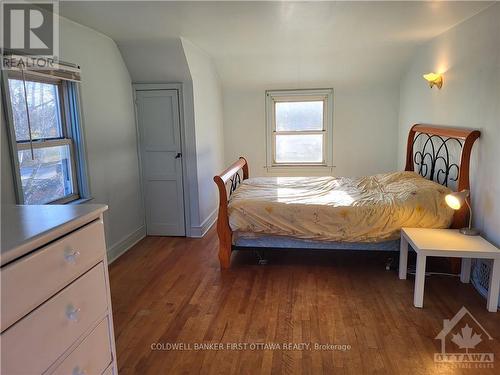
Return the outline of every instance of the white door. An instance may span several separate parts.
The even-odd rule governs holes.
[[[180,236],[185,236],[184,200],[183,193],[182,168],[182,161],[178,96],[178,90],[167,89],[169,90],[141,90],[136,91],[141,158],[146,211],[147,235]]]

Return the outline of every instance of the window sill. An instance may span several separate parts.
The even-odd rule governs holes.
[[[85,203],[93,199],[92,197],[84,198],[82,198],[75,194],[76,195],[68,196],[66,197],[58,200],[47,203],[45,204],[50,205],[63,205],[76,204],[80,204]]]
[[[277,165],[273,166],[267,166],[263,168],[271,175],[288,176],[305,176],[314,175],[318,176],[333,175],[334,170],[335,166],[321,165]]]
[[[89,202],[89,201],[93,200],[93,197],[88,197],[90,198],[81,198],[65,203],[68,204],[72,204],[77,205]]]

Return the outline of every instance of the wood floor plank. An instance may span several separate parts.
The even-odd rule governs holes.
[[[464,305],[495,339],[481,344],[495,356],[495,369],[482,369],[480,373],[495,373],[500,367],[500,313],[487,313],[484,299],[469,285],[461,284],[457,277],[431,276],[426,281],[424,309],[413,308],[413,277],[399,281],[396,271],[385,271],[386,253],[288,251],[268,252],[269,265],[259,266],[251,252],[236,252],[233,256],[231,268],[221,272],[218,265],[216,232],[212,228],[203,239],[147,237],[111,265],[110,274],[119,374],[422,374],[472,374],[475,370],[438,366],[434,361],[434,353],[440,350],[439,342],[434,339],[441,329],[444,319],[449,319]],[[314,345],[349,344],[350,350],[315,349]],[[166,345],[185,345],[184,350],[169,348],[152,350],[151,344]],[[193,347],[201,344],[226,345],[218,350]],[[264,344],[280,345],[279,351],[259,346]],[[301,350],[283,344],[309,344]],[[232,344],[247,345],[245,351],[228,345]]]

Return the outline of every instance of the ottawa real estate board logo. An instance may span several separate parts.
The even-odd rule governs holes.
[[[462,307],[452,319],[443,321],[443,328],[435,338],[441,341],[441,353],[434,353],[434,361],[440,365],[451,365],[461,368],[494,368],[494,353],[488,352],[484,346],[493,339],[480,323],[477,320],[465,307]]]
[[[1,29],[2,55],[2,68],[47,69],[56,60],[59,53],[59,5],[57,1],[18,1],[6,0],[1,2],[1,13],[2,25]]]

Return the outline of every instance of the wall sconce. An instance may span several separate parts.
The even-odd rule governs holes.
[[[423,78],[429,82],[429,85],[431,89],[433,86],[437,86],[440,90],[443,84],[443,78],[441,74],[432,73],[428,73],[423,75]]]

